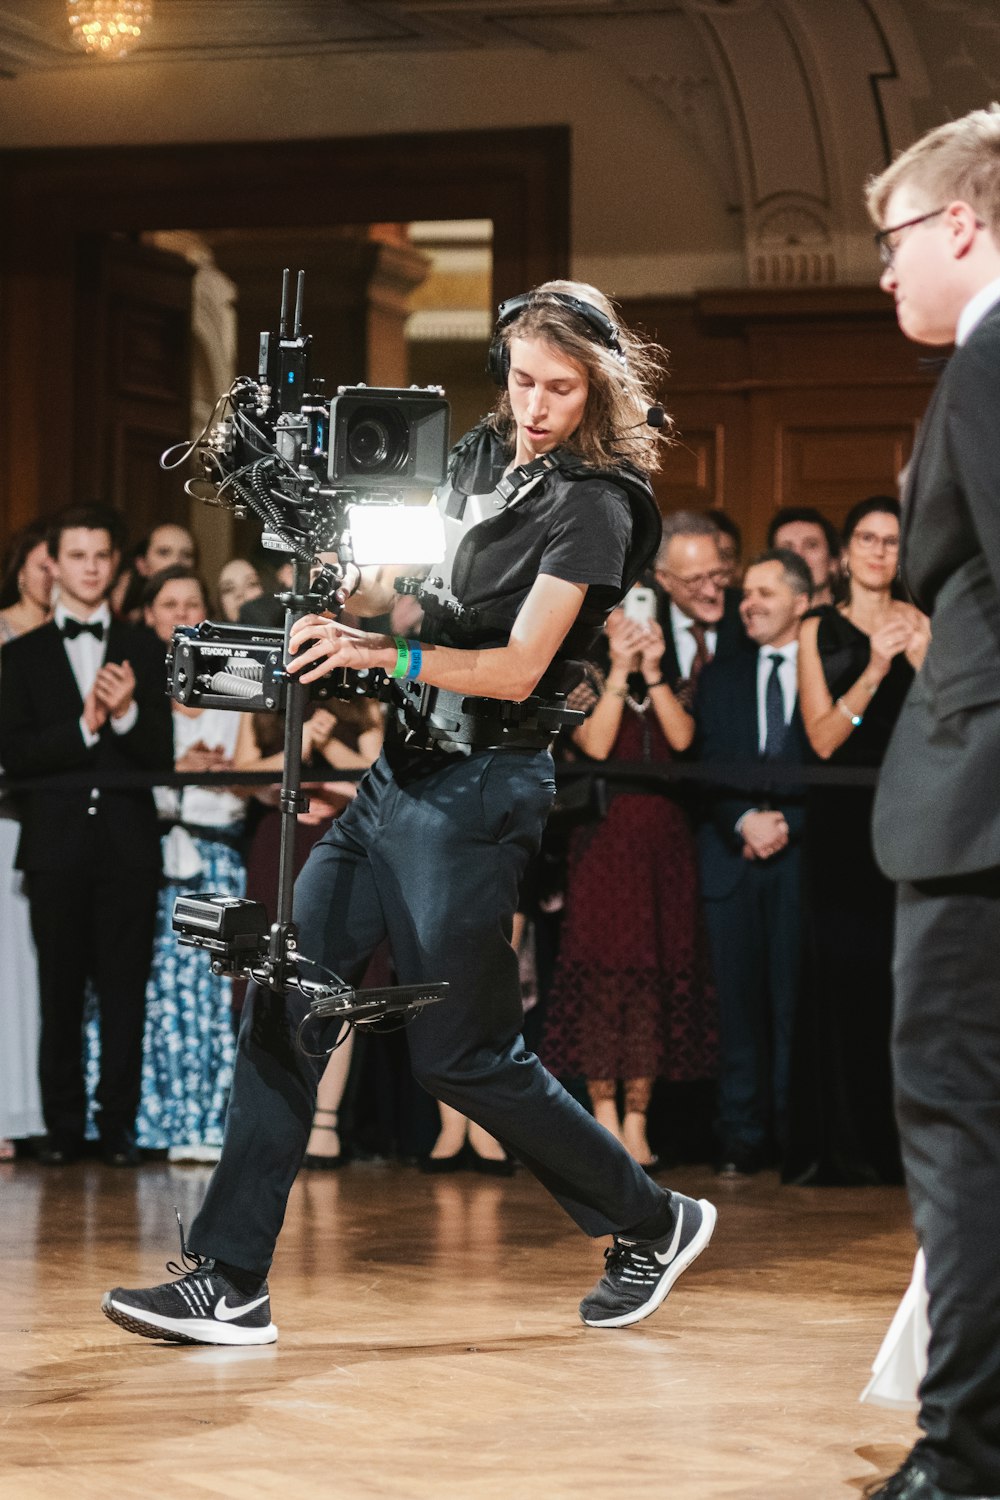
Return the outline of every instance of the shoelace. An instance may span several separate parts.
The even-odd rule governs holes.
[[[612,1274],[620,1269],[627,1261],[634,1247],[626,1245],[614,1240],[612,1245],[604,1249],[605,1267],[605,1274]]]
[[[178,1207],[174,1205],[175,1216],[177,1220],[181,1250],[181,1264],[171,1260],[166,1263],[166,1269],[172,1276],[181,1277],[193,1274],[207,1264],[206,1258],[188,1249],[186,1242],[185,1232],[182,1219]]]
[[[645,1287],[658,1280],[660,1269],[636,1245],[622,1244],[616,1241],[604,1251],[605,1261],[605,1277],[617,1281],[620,1286]]]

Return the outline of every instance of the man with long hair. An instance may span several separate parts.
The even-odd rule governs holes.
[[[315,846],[295,889],[300,952],[355,983],[382,937],[389,939],[400,983],[447,980],[452,998],[422,1011],[407,1031],[414,1074],[432,1094],[480,1125],[532,1170],[586,1234],[614,1236],[604,1275],[580,1307],[587,1324],[619,1328],[649,1315],[712,1237],[714,1207],[662,1189],[524,1048],[518,963],[510,941],[520,879],[539,842],[554,793],[550,735],[536,716],[581,678],[580,662],[606,616],[654,555],[661,527],[646,472],[657,465],[656,435],[646,427],[656,362],[594,287],[555,281],[502,305],[488,363],[502,391],[494,412],[457,444],[438,502],[447,534],[447,600],[427,598],[420,640],[369,633],[323,615],[307,616],[293,627],[291,668],[308,684],[336,668],[382,668],[392,677],[427,684],[419,723],[391,719],[385,749],[348,809]],[[106,1315],[134,1333],[196,1342],[263,1343],[274,1341],[266,1278],[288,1193],[307,1146],[318,1070],[292,1043],[305,1006],[300,995],[278,996],[251,986],[244,1011],[223,1154],[189,1238],[196,1268],[175,1282],[137,1292],[116,1288],[103,1300]],[[395,570],[349,566],[344,588],[353,614],[373,618],[391,608]],[[448,725],[427,723],[434,707],[461,711]]]

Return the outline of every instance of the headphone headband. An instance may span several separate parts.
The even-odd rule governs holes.
[[[498,386],[506,387],[509,371],[509,350],[502,336],[504,330],[530,305],[543,305],[548,301],[559,304],[582,319],[597,342],[603,344],[625,367],[626,357],[620,341],[620,331],[615,322],[593,304],[567,293],[545,290],[522,293],[500,304],[487,360],[487,371]]]

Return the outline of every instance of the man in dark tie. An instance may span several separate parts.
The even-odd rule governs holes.
[[[901,557],[902,579],[918,607],[930,616],[932,641],[900,714],[881,773],[874,814],[875,851],[884,873],[898,882],[893,1050],[897,1110],[909,1196],[927,1265],[930,1329],[928,1368],[919,1392],[922,1437],[899,1472],[874,1492],[883,1500],[949,1500],[955,1496],[1000,1497],[1000,108],[995,104],[930,131],[869,185],[868,202],[883,263],[881,287],[895,298],[899,326],[916,343],[955,347],[920,428],[905,491]]]
[[[87,1107],[82,1058],[82,1022],[87,981],[96,989],[101,1024],[101,1075],[96,1097],[102,1156],[108,1164],[126,1166],[136,1161],[132,1132],[139,1096],[145,986],[149,971],[160,864],[158,826],[150,790],[83,786],[73,789],[27,788],[19,797],[22,825],[17,865],[24,871],[38,956],[41,1010],[40,1081],[48,1138],[40,1159],[53,1166],[78,1159],[83,1149]],[[94,505],[65,510],[50,529],[48,543],[59,593],[53,621],[5,645],[0,670],[0,762],[11,775],[36,781],[61,772],[158,770],[172,767],[172,729],[161,648],[150,633],[112,620],[107,598],[115,577],[120,543],[117,513]]]
[[[729,571],[719,551],[719,529],[710,516],[690,511],[678,511],[664,517],[662,543],[654,567],[659,596],[658,617],[664,636],[665,647],[661,668],[663,678],[689,707],[700,672],[717,655],[727,657],[747,645],[739,617],[739,591],[726,588]]]
[[[700,873],[718,994],[720,1025],[718,1120],[720,1147],[718,1170],[725,1175],[751,1175],[765,1165],[782,1142],[787,1106],[791,1030],[798,989],[801,943],[799,842],[803,815],[801,797],[794,787],[778,782],[773,789],[718,787],[706,800],[706,814],[699,828]],[[800,763],[807,755],[797,696],[798,632],[811,598],[812,580],[807,564],[792,551],[777,549],[763,553],[745,571],[741,612],[747,635],[758,649],[713,662],[701,676],[695,703],[701,762]]]

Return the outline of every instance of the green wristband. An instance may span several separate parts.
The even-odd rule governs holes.
[[[407,640],[400,636],[394,636],[393,639],[396,646],[397,655],[395,664],[388,675],[393,679],[400,679],[405,677],[408,671],[410,663],[410,652]]]

